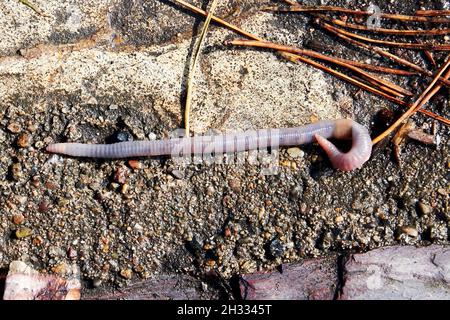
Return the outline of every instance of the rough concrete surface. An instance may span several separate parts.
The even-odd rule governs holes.
[[[80,159],[46,154],[43,149],[51,142],[70,141],[95,143],[132,139],[151,139],[164,137],[182,124],[184,86],[193,42],[192,35],[199,33],[200,19],[167,0],[53,1],[32,0],[46,15],[42,16],[15,0],[0,2],[0,174],[3,178],[0,182],[0,269],[6,269],[11,261],[20,260],[43,272],[62,274],[74,267],[79,267],[86,292],[92,287],[124,287],[135,281],[173,273],[201,275],[214,270],[223,280],[242,274],[272,269],[283,263],[297,262],[301,259],[402,244],[449,244],[448,176],[449,160],[448,128],[437,123],[436,129],[440,144],[434,148],[409,141],[403,148],[401,168],[394,161],[390,144],[384,144],[375,150],[372,159],[360,170],[349,173],[334,172],[323,152],[314,145],[304,146],[301,152],[280,152],[280,173],[262,177],[260,167],[252,165],[202,164],[177,165],[169,158],[103,161]],[[214,25],[210,31],[197,68],[191,125],[194,132],[202,133],[208,130],[263,128],[300,125],[319,119],[351,117],[377,132],[375,115],[382,107],[397,111],[398,107],[303,64],[293,64],[268,51],[225,47],[222,41],[243,37]],[[328,54],[386,65],[390,63],[356,50],[314,27],[307,16],[262,12],[260,8],[275,1],[246,1],[229,0],[220,2],[218,15],[254,34],[277,42],[307,47],[320,45]],[[412,13],[420,6],[414,1],[372,1],[388,12]],[[448,92],[443,90],[427,108],[448,118]],[[386,77],[419,93],[428,83],[425,78]],[[394,50],[424,67],[431,68],[419,53]],[[336,1],[326,4],[365,8],[370,1]],[[413,120],[427,132],[432,132],[432,121],[418,114]],[[426,8],[441,8],[445,2],[433,1],[426,4]],[[445,54],[435,54],[439,63],[444,62]]]

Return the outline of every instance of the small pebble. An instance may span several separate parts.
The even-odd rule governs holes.
[[[440,195],[445,196],[448,194],[447,190],[443,188],[439,188],[437,191]]]
[[[363,204],[359,201],[357,200],[352,203],[352,208],[356,210],[361,210],[363,208]]]
[[[30,228],[24,227],[17,230],[16,230],[15,234],[18,239],[19,239],[31,236],[33,232]]]
[[[122,194],[126,194],[129,189],[129,185],[128,183],[124,183],[121,188],[121,190],[120,190]]]
[[[93,287],[96,288],[100,287],[102,284],[102,280],[100,279],[94,279],[92,283]]]
[[[172,170],[171,173],[172,176],[177,179],[184,179],[185,175],[183,174],[185,173],[180,170]]]
[[[58,257],[63,257],[65,254],[64,250],[57,246],[50,246],[48,250],[49,257],[50,256],[55,258]]]
[[[414,238],[418,237],[418,233],[417,229],[411,226],[404,226],[400,228],[400,232]]]
[[[211,250],[213,247],[214,246],[208,243],[206,243],[205,245],[204,243],[203,249],[206,250]]]
[[[32,133],[36,132],[38,129],[38,125],[34,123],[30,122],[28,122],[27,125],[27,130]]]
[[[277,238],[273,240],[272,240],[269,246],[269,252],[272,257],[275,258],[281,257],[284,253],[285,248],[284,247],[280,240]]]
[[[287,160],[282,160],[281,162],[280,160],[280,165],[283,167],[290,168],[291,166],[291,161]]]
[[[7,128],[11,133],[17,133],[21,132],[21,128],[20,124],[17,123],[17,122],[13,122],[9,124]]]
[[[23,176],[22,167],[20,163],[14,163],[11,167],[11,174],[12,178],[16,181],[20,180]]]
[[[69,247],[69,249],[67,251],[67,255],[71,260],[75,260],[77,257],[77,251],[71,247]]]
[[[208,186],[206,190],[206,194],[209,196],[210,196],[214,195],[215,191],[214,187],[210,186]]]
[[[289,193],[289,199],[295,201],[299,200],[301,199],[303,195],[303,191],[304,191],[302,186],[296,186],[292,188]]]
[[[132,278],[132,270],[130,269],[124,269],[120,271],[120,275],[124,278],[128,280]]]
[[[128,174],[128,170],[126,167],[122,166],[121,166],[117,168],[114,175],[114,181],[118,183],[122,184],[126,183],[126,181]]]
[[[228,184],[230,188],[233,192],[238,193],[241,191],[241,181],[238,179],[232,179],[230,180],[229,180]]]
[[[344,220],[343,216],[338,216],[335,218],[335,222],[338,223],[340,223],[344,221]]]
[[[31,184],[35,187],[39,187],[40,183],[40,179],[39,176],[33,176],[31,180]]]
[[[308,208],[306,203],[301,203],[299,209],[300,209],[300,213],[305,214],[307,212],[307,208]]]
[[[300,158],[304,156],[304,152],[299,148],[296,147],[292,148],[287,149],[287,151],[288,155],[292,158]]]
[[[56,190],[58,189],[58,185],[55,183],[51,181],[47,181],[46,183],[45,181],[45,187],[50,190]]]
[[[0,143],[6,141],[6,135],[3,130],[0,129]]]
[[[30,146],[31,144],[31,136],[29,134],[25,133],[21,134],[20,134],[17,140],[17,145],[21,148],[26,148]]]
[[[67,137],[72,141],[80,139],[82,137],[82,133],[80,129],[75,125],[69,125],[66,132]]]
[[[129,160],[128,163],[131,168],[135,170],[143,169],[142,168],[142,163],[140,161],[134,160]]]
[[[38,206],[38,211],[42,213],[47,212],[50,208],[50,203],[49,205],[48,201],[44,200],[40,202]]]
[[[214,267],[216,264],[217,263],[213,260],[211,259],[207,259],[209,260],[206,260],[206,265],[209,267]]]
[[[132,141],[133,139],[130,133],[126,132],[119,132],[115,134],[114,134],[112,138],[112,141],[116,143],[123,142]]]
[[[419,202],[418,206],[420,211],[423,215],[429,215],[432,211],[432,207],[422,202]]]
[[[12,220],[14,224],[18,225],[22,224],[22,223],[24,220],[24,216],[21,214],[14,214]]]
[[[136,223],[133,228],[136,232],[138,232],[142,233],[144,230],[143,226],[137,223]]]
[[[146,270],[144,268],[142,265],[139,265],[133,268],[135,272],[140,273],[141,273]]]
[[[67,274],[68,270],[68,267],[66,263],[61,263],[55,266],[51,269],[52,271],[53,272],[60,275],[64,275]]]
[[[32,241],[33,245],[38,246],[40,246],[43,242],[43,241],[42,237],[39,236],[35,237]]]

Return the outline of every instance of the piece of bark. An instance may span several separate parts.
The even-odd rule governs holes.
[[[245,300],[266,300],[270,299],[279,300],[330,300],[334,298],[338,282],[337,257],[331,257],[329,258],[323,258],[307,260],[302,263],[296,264],[283,265],[282,272],[276,271],[268,273],[259,273],[243,275],[240,280],[240,284],[241,298]]]
[[[434,135],[432,135],[425,133],[423,130],[419,129],[415,129],[417,130],[412,130],[407,134],[409,138],[425,144],[428,145],[436,145],[436,139]]]
[[[420,128],[416,128],[416,124],[410,121],[402,126],[398,131],[392,140],[394,145],[394,153],[398,164],[400,165],[402,164],[401,159],[401,154],[402,148],[405,143],[408,139],[408,138],[423,143],[427,145],[436,145],[436,138],[434,134],[432,135],[426,133]]]
[[[351,256],[344,266],[344,284],[340,298],[344,300],[363,300],[422,299],[450,299],[450,247],[433,245],[428,247],[389,247],[374,250],[364,254],[356,254]]]
[[[116,300],[120,299],[125,300],[203,300],[219,299],[219,295],[218,291],[199,280],[187,275],[159,275],[154,278],[130,284],[126,287],[118,289],[114,289],[110,287],[105,288],[91,289],[83,291],[82,300]]]

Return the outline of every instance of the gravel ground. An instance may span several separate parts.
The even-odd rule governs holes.
[[[199,20],[167,1],[96,1],[86,4],[82,1],[40,1],[36,2],[51,18],[40,17],[16,1],[3,1],[0,54],[0,174],[4,177],[0,184],[0,268],[6,269],[12,260],[22,260],[42,271],[63,275],[80,273],[86,290],[93,286],[125,286],[139,278],[147,278],[160,274],[184,273],[200,277],[211,271],[228,280],[234,275],[272,269],[283,263],[346,252],[361,252],[380,247],[401,244],[425,245],[449,243],[448,179],[450,166],[448,128],[436,123],[439,146],[431,147],[415,142],[404,144],[401,167],[394,161],[391,144],[383,144],[375,150],[372,159],[360,170],[348,174],[334,171],[323,153],[315,145],[280,151],[280,173],[273,175],[261,175],[261,166],[221,164],[178,164],[168,158],[105,161],[78,159],[46,154],[43,148],[52,141],[109,142],[137,139],[162,138],[181,124],[182,92],[188,56],[193,44],[191,35],[198,30]],[[223,47],[223,40],[241,37],[215,26],[210,33],[200,64],[192,127],[196,133],[211,129],[243,129],[298,125],[317,119],[349,116],[368,126],[373,133],[380,130],[376,115],[383,107],[398,112],[397,107],[304,65],[294,65],[268,52]],[[380,61],[374,56],[359,52],[313,27],[308,16],[262,13],[258,10],[266,1],[230,1],[220,7],[219,14],[250,31],[275,41],[323,49],[334,54],[362,60]],[[420,7],[416,1],[371,1],[379,4],[383,11],[411,13]],[[428,108],[445,117],[450,118],[448,94],[446,90],[439,93]],[[395,78],[396,82],[418,92],[427,86],[426,78]],[[416,114],[416,124],[431,133],[433,121]],[[429,68],[420,53],[397,52]],[[423,5],[427,8],[448,7],[449,1],[431,1]],[[355,7],[355,1],[323,1],[327,4]],[[366,8],[370,1],[358,1],[358,7]],[[446,55],[439,54],[435,56],[441,65]]]

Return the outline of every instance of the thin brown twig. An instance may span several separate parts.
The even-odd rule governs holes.
[[[438,45],[423,43],[422,44],[418,43],[408,43],[388,41],[375,39],[356,34],[343,29],[328,25],[332,28],[337,32],[346,36],[359,40],[380,45],[396,47],[400,48],[420,50],[443,51],[450,51],[450,45]]]
[[[409,91],[395,84],[370,74],[357,67],[354,66],[343,61],[311,50],[301,49],[290,46],[286,46],[265,41],[243,40],[234,40],[226,42],[232,45],[247,46],[271,49],[279,51],[283,51],[301,55],[304,55],[344,67],[357,73],[362,76],[371,83],[386,92],[403,98],[405,95],[412,96],[413,94]]]
[[[353,62],[353,65],[366,69],[379,72],[396,74],[399,75],[414,75],[415,73],[403,70],[399,70],[395,69],[369,65],[357,62]],[[252,34],[245,31],[240,28],[229,23],[224,20],[217,17],[213,15],[212,20],[215,22],[227,28],[247,37],[254,40],[263,41],[262,39]],[[205,17],[207,16],[207,12],[190,4],[185,1],[181,0],[172,0],[195,13],[199,14]]]
[[[416,72],[399,69],[392,68],[374,65],[364,63],[357,61],[350,60],[337,57],[335,57],[335,59],[340,61],[345,62],[351,65],[356,66],[362,69],[368,70],[380,73],[391,74],[403,76],[411,76],[419,74]]]
[[[227,28],[247,37],[254,40],[263,40],[258,37],[247,32],[217,17],[213,16],[212,20]],[[199,14],[205,17],[207,16],[207,12],[196,7],[182,0],[174,0],[174,1],[195,13]],[[450,125],[450,120],[444,118],[429,111],[422,109],[418,111],[445,124]],[[287,59],[294,62],[298,60],[306,60],[313,61],[294,54],[284,52],[282,55]],[[386,98],[387,99],[402,106],[410,106],[402,100],[389,96],[391,98],[385,97],[386,94],[380,91],[375,93]],[[357,85],[358,79],[353,84],[361,88],[363,87]],[[369,86],[368,91],[373,92]]]
[[[436,84],[445,72],[444,78],[448,79],[450,76],[450,71],[446,71],[450,65],[450,55],[448,54],[447,61],[444,65],[436,75],[433,80],[427,88],[416,101],[413,105],[411,105],[407,111],[393,124],[384,132],[377,137],[373,141],[373,145],[379,142],[385,138],[391,133],[400,125],[416,112],[422,109],[423,106],[442,88],[442,84]]]
[[[429,77],[433,77],[433,73],[405,59],[399,57],[393,54],[378,47],[364,43],[360,41],[356,40],[336,31],[337,28],[325,23],[319,19],[316,19],[315,22],[325,29],[331,32],[337,36],[347,41],[360,48],[362,48],[370,52],[374,52],[381,56],[389,59],[397,63],[410,68],[419,72],[420,73]],[[443,83],[448,87],[450,87],[450,81],[441,77],[439,81]]]
[[[190,136],[190,116],[192,101],[192,97],[194,85],[194,79],[195,71],[202,46],[204,41],[213,15],[217,4],[217,0],[212,0],[210,11],[207,16],[201,31],[200,36],[194,51],[187,81],[186,89],[186,98],[184,119],[185,123],[185,132],[186,136]]]
[[[373,15],[373,12],[360,10],[354,10],[341,7],[329,6],[310,6],[294,5],[287,8],[277,7],[269,7],[264,10],[270,11],[281,12],[303,12],[307,13],[318,12],[338,12],[348,14],[363,16],[369,16]],[[446,18],[437,17],[417,16],[411,16],[399,14],[392,14],[380,13],[379,16],[380,18],[393,20],[413,22],[420,22],[443,23],[450,23],[450,19]]]
[[[346,76],[346,75],[317,63],[311,64],[313,61],[291,53],[284,52],[280,53],[287,59],[293,62],[301,61],[311,65],[325,72],[342,79],[362,89],[380,96],[385,98],[390,101],[404,107],[411,107],[411,104],[404,101],[388,95],[381,91],[375,89],[365,84],[357,79]],[[447,125],[450,125],[450,120],[436,114],[427,110],[421,109],[418,111],[426,115]]]
[[[436,60],[435,60],[432,52],[428,50],[423,50],[424,53],[426,57],[429,61],[434,67],[437,67],[437,63]],[[417,39],[415,40],[419,43],[423,43],[423,41],[419,39]]]
[[[39,8],[35,5],[29,1],[27,0],[20,0],[18,1],[25,5],[31,9],[39,15],[49,18],[50,16],[44,12]]]
[[[433,67],[437,67],[437,63],[435,59],[434,60],[433,52],[432,52],[428,50],[423,50],[423,52],[426,58],[433,66]],[[424,43],[423,40],[420,39],[416,37],[416,41],[419,43]],[[411,30],[411,27],[409,26],[405,26],[410,30]]]
[[[301,61],[323,71],[355,85],[370,92],[377,94],[391,101],[403,105],[407,105],[404,101],[394,97],[380,90],[376,89],[361,81],[355,78],[353,78],[345,74],[323,65],[313,60],[288,52],[281,52],[282,56],[294,62]]]
[[[432,17],[441,16],[450,16],[450,10],[419,10],[415,12],[416,16]]]
[[[262,41],[262,39],[250,33],[249,33],[242,29],[222,19],[215,16],[212,16],[211,20],[217,23],[218,23],[227,28],[247,37],[254,40],[258,40]],[[173,0],[173,1],[187,9],[191,10],[193,12],[201,15],[205,17],[209,14],[205,11],[183,0]]]
[[[396,69],[370,65],[361,63],[354,61],[356,62],[349,63],[358,67],[369,70],[385,73],[400,75],[413,75],[416,73],[403,70]],[[227,28],[247,37],[254,40],[262,41],[264,40],[252,34],[247,32],[236,26],[226,21],[215,16],[211,18],[215,22]],[[195,13],[199,14],[206,17],[208,13],[202,9],[198,8],[183,0],[172,0],[180,5],[190,10]]]
[[[450,126],[450,120],[446,118],[443,117],[424,109],[421,109],[417,112],[419,112],[430,117],[443,123],[449,126]],[[411,105],[412,104],[407,105],[410,107]]]
[[[317,14],[317,16],[323,20],[334,24],[339,26],[357,30],[371,32],[387,34],[405,36],[430,36],[446,34],[450,33],[450,29],[446,29],[438,30],[440,29],[426,30],[412,30],[411,27],[407,26],[407,30],[388,29],[380,28],[369,28],[364,25],[354,24],[350,23],[321,14]],[[432,53],[428,50],[424,50],[424,53],[432,65],[436,67],[437,65]],[[418,43],[422,44],[424,43],[421,39],[415,39]]]
[[[411,30],[413,29],[405,30],[394,29],[376,28],[369,28],[364,25],[350,23],[342,20],[331,17],[326,16],[321,14],[322,15],[317,15],[322,19],[329,22],[339,26],[351,29],[370,32],[386,34],[402,36],[432,36],[445,35],[450,34],[450,29],[446,28],[447,29],[438,29],[416,30]]]

